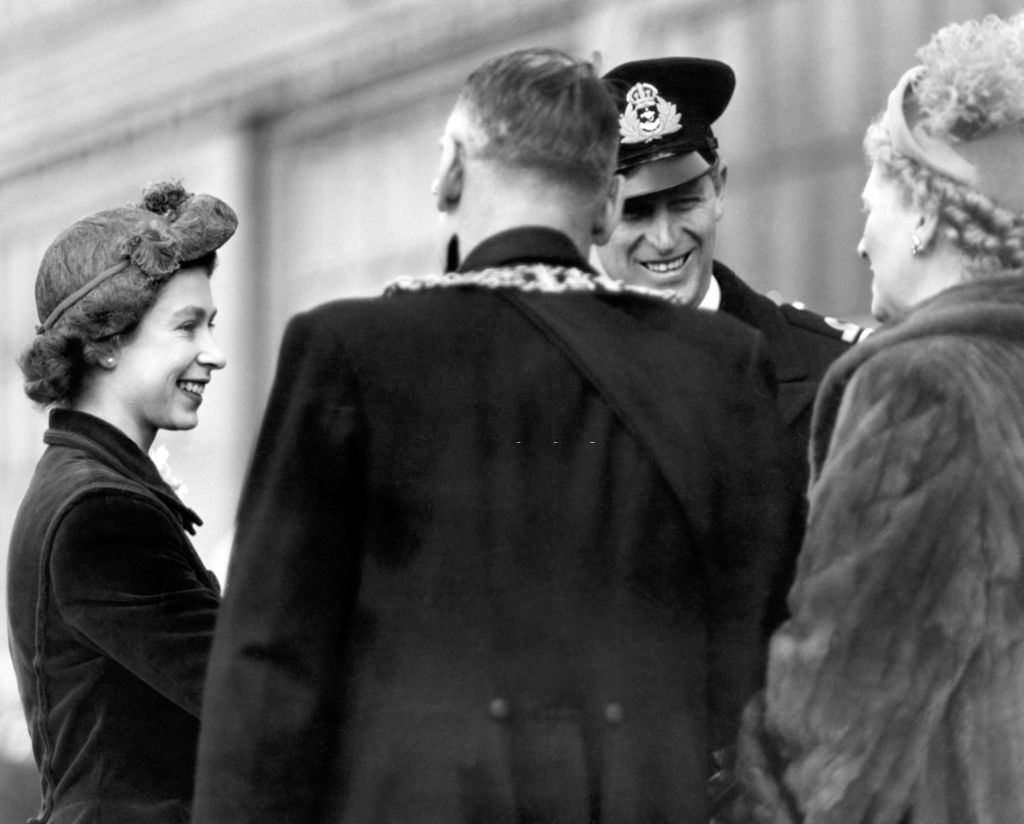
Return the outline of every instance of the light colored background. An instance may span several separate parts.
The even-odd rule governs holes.
[[[196,547],[215,569],[224,570],[236,497],[286,317],[328,298],[376,293],[394,275],[437,270],[430,191],[441,129],[465,74],[488,56],[522,45],[550,45],[584,56],[599,49],[606,68],[636,58],[685,54],[723,59],[734,67],[739,82],[733,102],[716,127],[730,171],[727,212],[720,229],[720,256],[756,287],[832,315],[862,318],[868,312],[869,274],[853,252],[861,229],[859,194],[865,175],[860,138],[888,92],[930,33],[948,21],[1022,10],[1022,3],[989,0],[502,0],[0,0],[0,554],[5,554],[13,516],[39,453],[45,418],[24,396],[14,359],[34,333],[34,273],[43,250],[59,230],[86,213],[136,199],[145,181],[181,177],[189,189],[218,194],[240,212],[241,229],[224,250],[213,288],[220,308],[219,335],[230,362],[207,391],[198,430],[161,435],[175,472],[189,487],[188,501],[205,519]],[[0,658],[0,753],[22,759],[29,751],[10,664]]]

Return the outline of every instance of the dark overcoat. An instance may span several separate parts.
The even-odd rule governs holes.
[[[798,496],[779,483],[778,426],[760,336],[733,321],[626,294],[532,294],[511,288],[436,289],[328,304],[291,320],[243,495],[225,605],[211,662],[200,747],[194,820],[200,824],[316,822],[704,822],[709,747],[734,725],[738,704],[754,685],[767,581]],[[496,237],[466,260],[468,271],[536,259],[564,267],[588,268],[565,237],[535,230]]]
[[[38,821],[53,824],[116,822],[120,824],[185,824],[189,819],[202,684],[219,601],[218,584],[200,561],[187,537],[199,520],[164,482],[150,459],[122,431],[86,413],[55,409],[44,437],[47,445],[14,523],[8,565],[8,624],[12,658],[41,780],[42,800]]]

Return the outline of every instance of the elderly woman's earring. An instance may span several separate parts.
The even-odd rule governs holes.
[[[113,368],[116,362],[114,356],[107,356],[103,358],[103,364],[109,368]]]
[[[919,256],[923,250],[922,240],[915,232],[912,236],[912,243],[911,250],[913,256]]]

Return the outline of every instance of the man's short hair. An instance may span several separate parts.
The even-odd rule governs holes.
[[[488,60],[470,75],[457,103],[469,117],[474,133],[473,144],[467,147],[472,155],[513,167],[538,170],[581,189],[595,190],[604,186],[615,170],[618,141],[618,116],[613,98],[594,65],[553,49],[531,48],[511,52]]]

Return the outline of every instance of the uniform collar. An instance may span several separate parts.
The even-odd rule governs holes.
[[[197,514],[183,503],[161,477],[151,459],[121,430],[109,423],[91,414],[69,409],[54,409],[50,412],[49,426],[42,439],[49,445],[69,446],[81,450],[105,465],[143,485],[160,498],[179,518],[187,531],[194,534],[194,528],[202,523]]]
[[[718,282],[721,289],[720,309],[760,331],[766,340],[769,356],[774,364],[776,376],[779,381],[793,381],[806,378],[810,372],[807,362],[793,338],[787,320],[775,302],[751,289],[730,269],[716,260],[713,265],[713,276]]]
[[[576,268],[594,274],[594,270],[566,234],[550,228],[541,226],[525,226],[502,231],[487,238],[470,251],[458,268],[458,272],[467,272],[522,263],[542,263]]]

